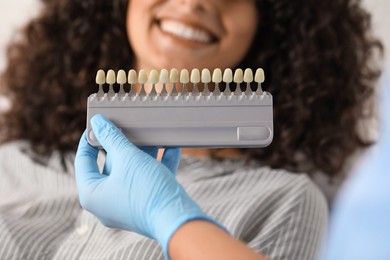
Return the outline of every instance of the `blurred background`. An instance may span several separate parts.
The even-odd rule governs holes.
[[[38,13],[40,1],[36,0],[1,0],[0,3],[0,70],[3,70],[5,63],[4,57],[5,53],[5,47],[7,43],[15,35],[15,31],[19,28],[28,20],[32,17]]]
[[[23,23],[36,14],[39,9],[40,2],[37,0],[1,0],[0,3],[0,70],[4,69],[4,48],[7,42],[13,37],[15,32]],[[390,0],[363,0],[363,3],[373,15],[373,22],[375,31],[383,40],[387,49],[390,49],[390,18],[389,14],[390,10]],[[390,56],[387,52],[386,63],[390,64]]]
[[[15,34],[20,27],[28,20],[36,15],[40,7],[40,0],[0,0],[0,71],[4,70],[5,62],[5,48],[8,42],[18,35]],[[390,0],[362,0],[364,6],[371,12],[374,31],[382,40],[385,46],[385,50],[387,50],[384,62],[384,67],[388,73],[384,73],[380,83],[382,87],[385,81],[384,79],[389,77],[390,57],[390,18],[389,14],[390,10]],[[327,196],[331,198],[338,188],[337,185],[328,185],[327,179],[320,175],[314,180],[321,186]],[[366,131],[368,131],[368,135],[375,139],[377,135],[377,124],[373,123]],[[7,107],[7,101],[0,96],[0,109],[3,109]]]

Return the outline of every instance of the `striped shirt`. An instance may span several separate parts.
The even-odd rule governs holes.
[[[68,154],[64,157],[55,152],[48,158],[37,157],[32,154],[27,142],[14,142],[0,146],[0,259],[165,259],[157,242],[132,232],[106,228],[92,215],[80,207],[74,177],[74,154]],[[183,156],[176,176],[186,190],[205,212],[221,223],[235,237],[243,241],[250,247],[274,260],[284,259],[295,260],[315,259],[328,218],[327,205],[323,195],[305,174],[293,174],[283,170],[273,170],[253,162],[249,164],[237,159],[225,159],[219,162],[208,158],[198,158]]]

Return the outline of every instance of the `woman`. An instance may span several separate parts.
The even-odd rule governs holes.
[[[366,115],[363,108],[370,96],[379,73],[376,68],[370,67],[374,52],[381,47],[370,35],[370,18],[357,1],[336,1],[321,3],[311,0],[305,2],[196,0],[192,1],[103,1],[45,1],[41,15],[28,24],[20,40],[10,46],[8,66],[4,74],[2,92],[10,98],[13,106],[2,116],[3,144],[0,151],[2,182],[1,197],[3,237],[0,253],[6,257],[27,258],[98,258],[157,259],[163,255],[156,242],[133,233],[106,229],[92,216],[79,208],[77,192],[73,182],[73,158],[80,137],[85,127],[86,97],[97,90],[93,79],[98,69],[204,68],[226,67],[265,68],[268,80],[263,87],[274,96],[274,117],[275,133],[272,145],[262,150],[249,149],[229,151],[195,150],[208,157],[198,158],[191,149],[182,159],[177,178],[211,221],[215,219],[235,237],[243,241],[255,251],[272,259],[313,259],[326,223],[326,206],[322,195],[306,175],[319,170],[332,177],[339,174],[351,154],[369,144],[357,132],[357,123]],[[171,172],[176,171],[174,162],[167,168]]]

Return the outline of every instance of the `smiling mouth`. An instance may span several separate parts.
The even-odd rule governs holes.
[[[185,23],[180,22],[172,20],[160,20],[156,22],[162,32],[166,33],[171,35],[185,40],[203,44],[212,44],[218,41],[217,37],[210,32],[201,28],[192,26]]]

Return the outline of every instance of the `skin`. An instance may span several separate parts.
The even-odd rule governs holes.
[[[172,260],[186,259],[187,260],[195,260],[199,259],[208,260],[208,259],[213,260],[217,259],[232,260],[242,259],[251,260],[267,260],[267,258],[257,253],[248,247],[243,243],[235,239],[216,226],[206,221],[191,221],[179,228],[177,232],[173,236],[168,247],[169,254]]]
[[[255,35],[259,19],[256,10],[254,0],[131,0],[128,5],[127,30],[130,43],[136,57],[134,66],[137,70],[144,69],[148,71],[174,68],[178,69],[209,68],[233,68],[239,63],[248,51]],[[266,259],[262,255],[258,254],[241,242],[232,237],[215,225],[208,222],[195,220],[185,224],[176,231],[169,244],[169,253],[172,259]],[[164,28],[166,24],[176,27],[185,26],[194,32],[202,35],[203,40],[199,40],[199,36],[183,37],[182,33],[176,34]],[[185,153],[196,155],[206,156],[210,153],[208,149],[185,149]]]
[[[212,69],[218,67],[222,69],[235,67],[249,50],[257,29],[258,19],[254,0],[132,0],[129,4],[127,23],[127,29],[130,43],[135,53],[136,59],[135,68],[140,69],[168,69],[172,68],[181,69],[205,68]],[[163,31],[159,25],[167,21],[181,23],[199,29],[212,35],[213,39],[212,43],[202,43],[182,38]]]

